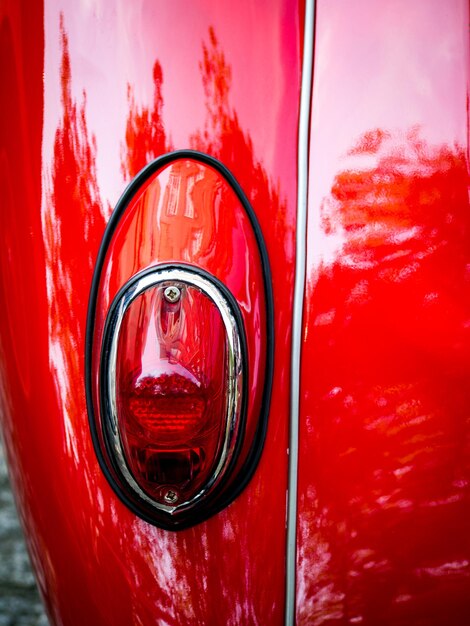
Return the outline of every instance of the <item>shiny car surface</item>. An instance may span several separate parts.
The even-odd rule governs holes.
[[[5,0],[0,6],[1,127],[0,394],[3,435],[16,499],[40,591],[52,624],[263,624],[464,625],[470,618],[470,376],[470,219],[468,185],[469,147],[469,8],[467,0],[248,1],[236,3],[105,0],[24,2]],[[236,193],[227,205],[215,205],[221,182],[206,172],[204,192],[178,196],[174,211],[154,212],[150,203],[124,210],[112,238],[92,320],[99,332],[114,296],[137,272],[166,263],[185,263],[212,273],[233,293],[247,330],[247,440],[257,432],[268,352],[272,350],[272,387],[262,448],[248,475],[243,445],[228,489],[247,475],[243,491],[181,531],[167,529],[117,494],[110,451],[94,432],[86,395],[86,367],[99,372],[99,346],[85,360],[90,293],[105,230],[129,183],[158,158],[179,151],[193,168],[189,150],[217,161],[233,176],[259,225],[269,264],[273,314],[270,319],[262,285],[267,275]],[[161,173],[162,199],[171,181]],[[211,219],[198,222],[202,203]]]

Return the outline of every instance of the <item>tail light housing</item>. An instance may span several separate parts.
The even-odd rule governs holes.
[[[184,266],[153,268],[133,278],[118,295],[109,312],[104,336],[101,379],[101,403],[105,408],[106,433],[118,470],[138,496],[157,509],[173,515],[190,509],[223,479],[233,460],[237,442],[243,431],[245,397],[244,370],[246,363],[244,330],[238,307],[228,291],[211,276]]]
[[[241,492],[254,472],[265,439],[272,375],[272,299],[268,259],[258,223],[247,200],[231,173],[213,158],[190,151],[172,153],[154,161],[138,175],[122,196],[108,224],[97,260],[88,313],[86,374],[87,399],[93,443],[103,472],[121,501],[145,520],[167,529],[185,528],[219,511]]]

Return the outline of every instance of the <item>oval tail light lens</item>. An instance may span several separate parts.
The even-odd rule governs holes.
[[[209,155],[187,150],[163,155],[144,168],[129,185],[118,202],[106,228],[95,265],[88,312],[86,351],[86,392],[91,435],[101,469],[117,496],[129,509],[143,519],[165,529],[184,529],[216,514],[239,495],[253,475],[260,458],[266,434],[273,370],[273,302],[268,256],[256,216],[240,186],[224,165]]]
[[[159,510],[173,516],[189,511],[224,479],[233,461],[237,442],[243,431],[245,342],[243,326],[237,304],[226,289],[213,277],[189,267],[156,267],[135,277],[120,292],[111,306],[105,328],[101,365],[101,401],[105,411],[106,437],[116,463],[116,469],[140,498]]]

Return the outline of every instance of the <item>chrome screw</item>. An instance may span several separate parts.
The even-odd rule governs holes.
[[[163,498],[164,500],[167,504],[175,504],[178,500],[178,494],[174,491],[170,489],[164,494]]]
[[[173,304],[179,301],[179,300],[181,296],[181,291],[178,287],[174,285],[169,285],[164,291],[164,296],[167,301],[168,302]]]

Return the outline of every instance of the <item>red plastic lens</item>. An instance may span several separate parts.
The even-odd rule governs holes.
[[[170,285],[162,283],[145,291],[130,304],[123,318],[119,337],[116,365],[116,401],[119,431],[128,466],[138,485],[151,497],[164,504],[175,505],[191,499],[209,479],[217,463],[223,441],[226,406],[226,332],[220,312],[211,299],[196,287],[184,284]]]
[[[185,528],[219,511],[245,487],[258,462],[265,436],[272,375],[272,301],[267,253],[255,215],[238,184],[222,164],[207,155],[179,152],[165,155],[148,165],[136,178],[120,200],[107,229],[96,268],[89,308],[87,343],[87,395],[92,437],[100,464],[117,496],[136,514],[164,529]]]

